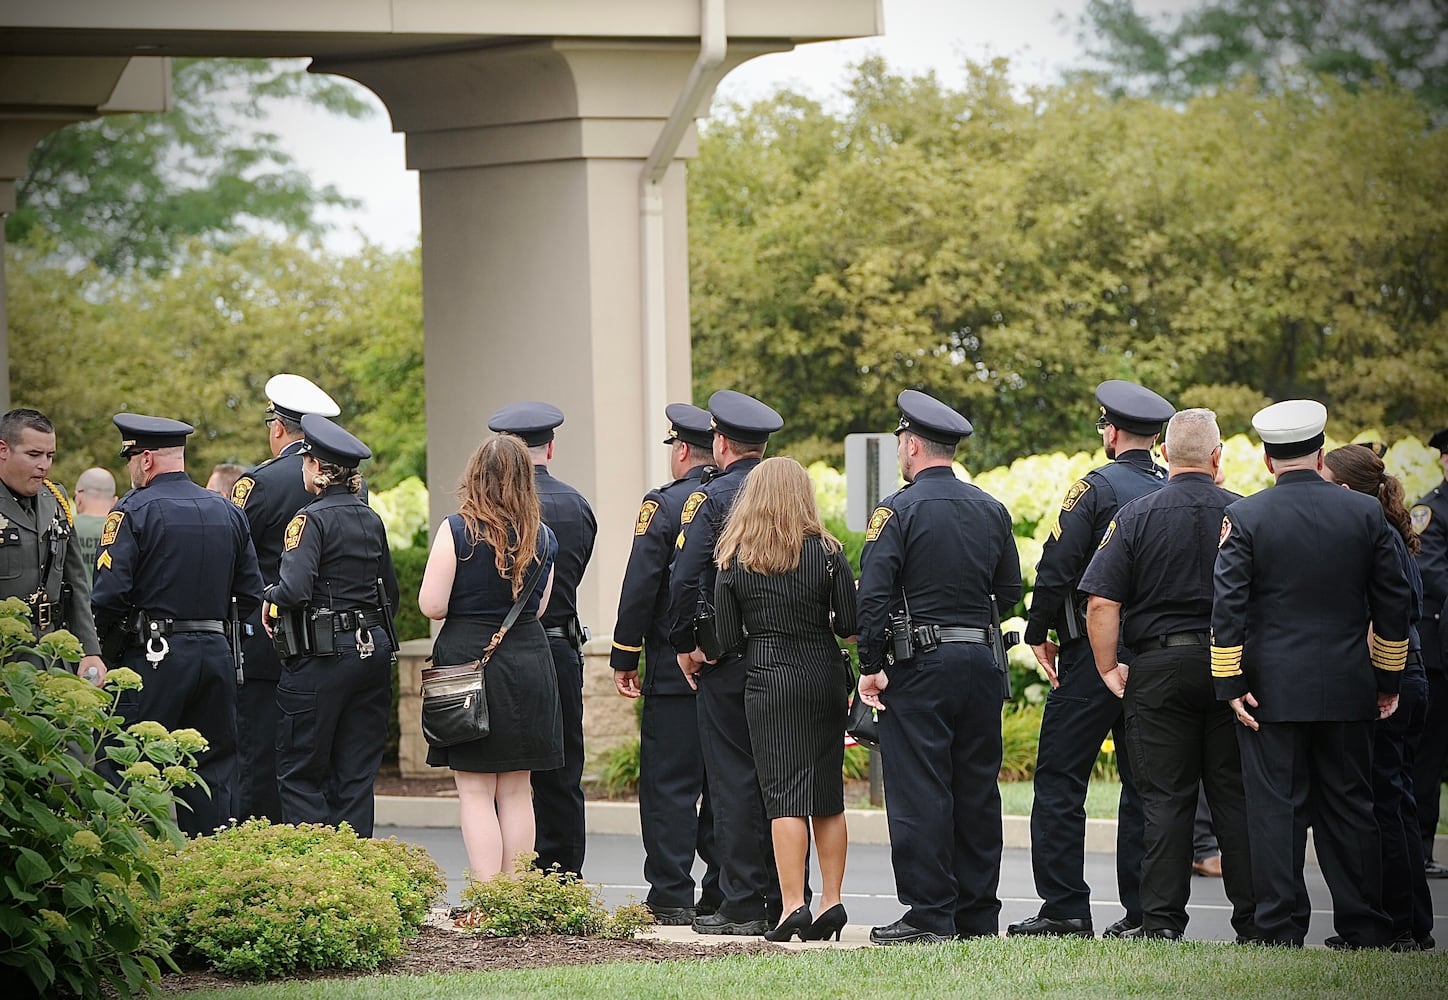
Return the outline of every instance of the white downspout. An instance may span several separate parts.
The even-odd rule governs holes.
[[[724,60],[727,48],[724,0],[700,0],[700,53],[644,166],[640,181],[641,271],[643,362],[643,424],[647,430],[658,425],[668,401],[665,231],[663,183],[676,152],[703,99],[718,82],[717,72]],[[648,487],[669,481],[666,451],[653,446],[645,450]]]

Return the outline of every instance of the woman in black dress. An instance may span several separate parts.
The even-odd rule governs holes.
[[[563,764],[562,716],[550,648],[539,617],[546,606],[558,542],[542,521],[533,468],[526,448],[515,437],[501,435],[483,442],[473,455],[458,488],[460,512],[447,517],[436,534],[419,593],[419,608],[428,618],[445,621],[433,645],[435,665],[463,664],[480,658],[538,563],[544,568],[517,619],[485,667],[485,687],[491,731],[489,737],[450,747],[429,749],[428,764],[452,768],[459,794],[462,832],[473,878],[482,881],[509,870],[518,854],[534,850],[535,830],[530,771],[558,768]]]
[[[852,639],[856,629],[856,599],[852,571],[838,541],[822,526],[808,475],[798,461],[772,457],[751,471],[731,512],[715,553],[720,572],[715,590],[717,623],[725,649],[747,641],[745,706],[760,785],[771,830],[785,917],[766,937],[775,940],[838,937],[847,919],[840,897],[847,847],[842,778],[844,729],[852,677],[847,677],[835,635]],[[823,885],[820,919],[812,921],[803,895],[809,833],[806,817],[811,818]]]
[[[380,518],[358,495],[362,483],[356,467],[372,453],[361,441],[323,416],[307,413],[300,421],[305,438],[301,471],[306,489],[316,497],[297,513],[286,528],[278,581],[264,591],[263,618],[269,632],[282,615],[294,640],[301,628],[312,632],[311,652],[285,657],[276,695],[279,712],[276,746],[276,775],[283,820],[288,823],[350,824],[360,836],[371,837],[374,823],[374,782],[383,754],[391,702],[391,645],[382,606],[383,597],[395,608],[399,596],[385,529]],[[316,609],[329,609],[330,615],[315,616]]]

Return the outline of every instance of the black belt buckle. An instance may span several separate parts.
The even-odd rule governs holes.
[[[51,628],[54,621],[53,609],[54,605],[50,603],[43,602],[36,605],[36,623],[39,630],[43,632],[47,631]]]

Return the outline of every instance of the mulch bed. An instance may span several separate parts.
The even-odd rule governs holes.
[[[759,940],[722,943],[717,945],[685,944],[654,940],[613,940],[556,936],[513,938],[487,938],[424,925],[420,935],[411,941],[402,957],[386,963],[373,972],[332,971],[294,974],[293,980],[352,978],[377,974],[422,974],[509,970],[631,961],[654,962],[710,959],[732,955],[754,955],[784,950]],[[177,993],[249,985],[254,981],[230,978],[208,970],[189,970],[164,976],[158,986],[162,993]]]

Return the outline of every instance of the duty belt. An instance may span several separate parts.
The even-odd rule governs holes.
[[[933,643],[965,643],[987,645],[992,641],[987,628],[955,626],[920,625],[915,628],[917,642],[923,647],[927,648]]]
[[[31,619],[36,629],[43,633],[60,623],[63,618],[63,613],[61,603],[57,602],[37,602],[29,604]]]
[[[380,627],[385,625],[385,617],[381,609],[367,609],[363,610],[334,611],[332,615],[334,633],[370,628],[375,626]]]
[[[1210,633],[1205,631],[1183,631],[1147,637],[1133,646],[1133,652],[1140,654],[1148,651],[1174,647],[1193,646],[1210,646]]]
[[[205,633],[226,634],[225,624],[222,620],[202,619],[193,620],[185,619],[150,618],[149,621],[160,626],[160,634],[193,633]]]

